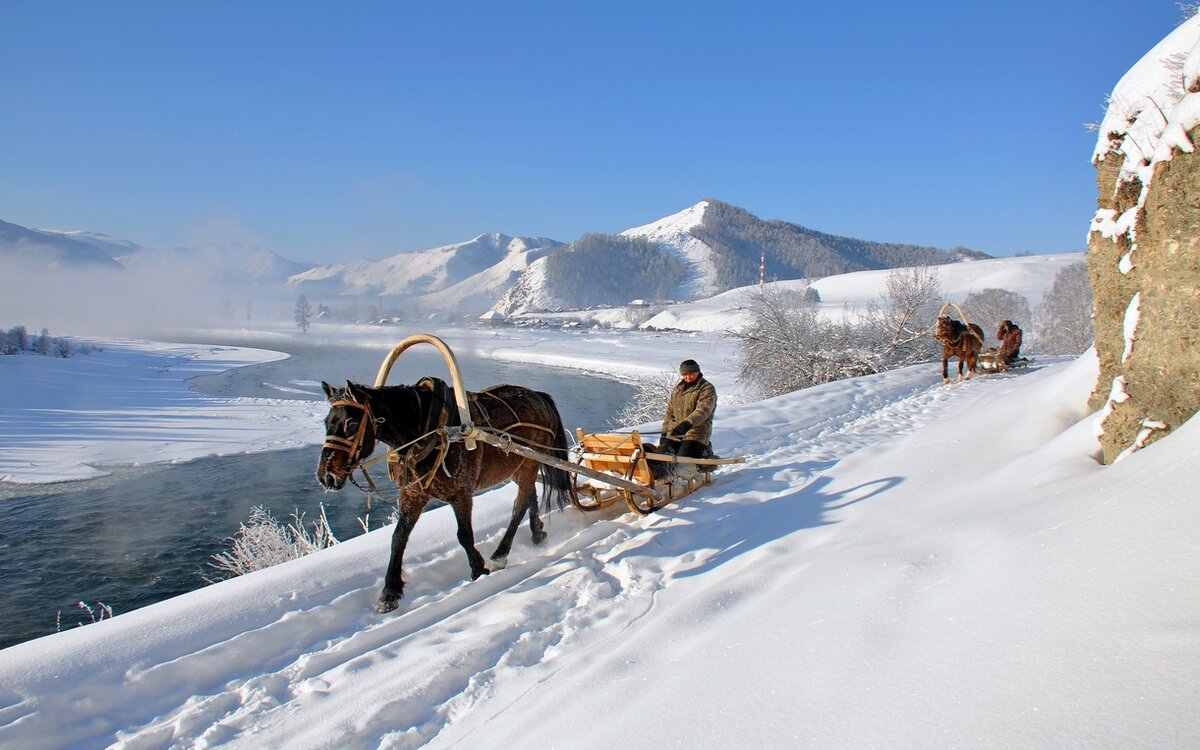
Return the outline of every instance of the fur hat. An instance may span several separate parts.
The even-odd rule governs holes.
[[[689,359],[682,362],[679,367],[679,374],[684,375],[691,373],[700,373],[701,371],[697,362],[693,360]]]

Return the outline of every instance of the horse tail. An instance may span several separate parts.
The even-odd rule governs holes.
[[[549,513],[555,506],[561,511],[573,500],[576,491],[572,476],[568,471],[548,464],[541,464],[541,475],[543,487],[541,508],[543,513]],[[553,423],[550,426],[554,433],[550,455],[563,461],[569,461],[569,443],[561,416],[551,396],[543,392],[538,392],[545,402]]]

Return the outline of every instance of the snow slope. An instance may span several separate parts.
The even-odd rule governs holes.
[[[627,230],[620,234],[627,236],[643,238],[660,244],[687,266],[692,285],[682,290],[684,298],[693,299],[710,297],[721,288],[713,256],[713,249],[690,232],[701,224],[709,204],[706,200],[700,202],[677,213],[663,218],[649,224]]]
[[[1082,252],[982,260],[973,260],[928,267],[937,274],[945,300],[962,302],[971,292],[990,288],[1005,289],[1024,296],[1034,310],[1051,287],[1057,273],[1065,267],[1086,260]],[[757,287],[742,287],[703,300],[671,306],[643,323],[644,328],[716,331],[736,329],[750,321],[745,308],[746,293],[757,291]],[[825,316],[836,319],[865,310],[868,304],[881,298],[890,269],[856,272],[809,280],[795,280],[772,282],[769,287],[800,290],[807,286],[815,288],[821,296],[820,309]]]
[[[1099,466],[1085,403],[1098,369],[1091,353],[1075,361],[943,387],[933,367],[923,366],[831,384],[768,401],[720,408],[714,440],[719,450],[750,458],[689,499],[646,519],[620,511],[552,514],[547,545],[534,549],[523,531],[505,569],[470,583],[449,512],[430,511],[419,522],[406,558],[409,588],[398,613],[373,613],[390,539],[386,531],[362,536],[320,553],[91,625],[0,651],[0,746],[28,748],[97,747],[361,748],[468,747],[993,747],[1186,748],[1200,741],[1196,675],[1200,672],[1200,587],[1194,543],[1200,527],[1191,487],[1200,457],[1200,426],[1193,422],[1112,468]],[[497,540],[511,493],[502,487],[479,498],[475,528],[485,553]]]

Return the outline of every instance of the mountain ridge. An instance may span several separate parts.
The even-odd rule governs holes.
[[[539,236],[512,236],[498,232],[484,233],[466,241],[399,253],[379,260],[359,259],[333,264],[300,263],[263,248],[229,243],[156,250],[104,234],[75,230],[34,230],[6,223],[0,237],[0,257],[41,258],[37,268],[48,271],[102,264],[110,269],[194,277],[236,287],[251,287],[283,297],[305,295],[312,303],[356,309],[358,297],[378,298],[380,307],[399,312],[476,317],[492,309],[505,314],[600,305],[622,305],[635,298],[697,300],[758,281],[763,255],[767,280],[814,278],[861,270],[944,263],[989,256],[961,248],[946,249],[897,243],[883,243],[824,233],[782,220],[764,220],[741,208],[708,197],[671,215],[611,235],[589,233],[570,243]]]

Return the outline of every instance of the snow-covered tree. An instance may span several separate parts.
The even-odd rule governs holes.
[[[745,304],[751,315],[750,324],[729,334],[737,341],[740,361],[739,379],[764,398],[827,382],[887,370],[930,359],[936,347],[930,334],[940,290],[937,273],[927,267],[895,269],[888,274],[883,298],[872,303],[864,313],[848,320],[832,321],[822,316],[812,295],[774,287],[750,293]]]
[[[878,363],[877,371],[896,368],[932,359],[939,353],[941,347],[932,339],[931,332],[942,294],[939,277],[933,267],[917,267],[893,269],[886,276],[882,299],[869,304],[865,313],[858,317],[858,325],[864,329],[863,337],[868,341]]]
[[[1059,271],[1039,306],[1037,313],[1036,335],[1039,348],[1049,353],[1068,354],[1080,354],[1093,344],[1094,336],[1092,321],[1093,305],[1093,294],[1085,263],[1081,262],[1065,267]]]
[[[1000,321],[1011,320],[1023,329],[1030,328],[1032,314],[1028,300],[1023,296],[1007,289],[986,288],[976,292],[971,292],[961,304],[971,323],[978,324],[983,329],[986,341],[994,340]],[[1027,339],[1025,345],[1030,343]]]

